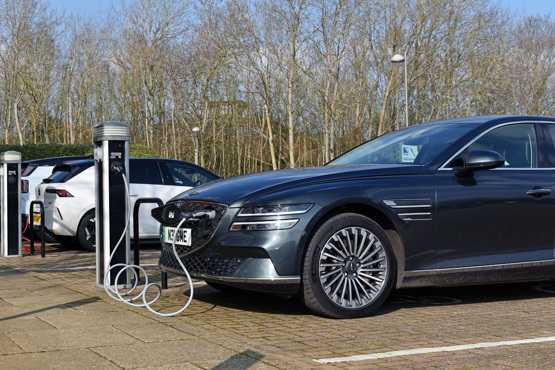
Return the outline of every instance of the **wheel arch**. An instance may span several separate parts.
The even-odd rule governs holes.
[[[77,241],[78,241],[81,247],[90,251],[94,250],[90,248],[83,244],[81,232],[82,226],[85,221],[90,213],[92,212],[93,213],[93,217],[95,217],[95,208],[93,207],[86,211],[83,215],[79,221],[78,226],[76,232]]]
[[[299,267],[300,274],[302,277],[302,266],[308,249],[308,245],[317,231],[326,221],[335,216],[344,213],[354,213],[367,217],[378,224],[384,231],[389,239],[396,259],[396,278],[395,285],[399,287],[403,278],[405,256],[401,234],[399,228],[386,213],[380,210],[376,205],[359,202],[350,202],[338,205],[323,210],[313,223],[302,242],[302,252],[298,257],[297,263]]]
[[[93,205],[93,207],[84,212],[79,220],[76,231],[76,236],[77,234],[77,232],[81,226],[81,225],[85,219],[85,218],[89,212],[93,211],[93,212],[95,211],[95,207]]]

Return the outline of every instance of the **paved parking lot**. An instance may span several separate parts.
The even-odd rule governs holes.
[[[57,368],[94,367],[101,368],[232,369],[365,368],[508,368],[555,368],[555,281],[536,283],[496,285],[479,287],[410,289],[396,292],[374,316],[355,320],[336,320],[313,316],[298,300],[262,294],[241,292],[222,293],[200,282],[195,285],[194,298],[189,308],[179,316],[166,318],[155,315],[143,308],[135,308],[112,300],[102,289],[95,286],[95,254],[48,245],[45,260],[39,255],[0,259],[0,368]],[[177,311],[187,300],[185,281],[180,277],[170,277],[168,289],[154,306],[164,312]],[[158,250],[141,248],[142,262],[154,281],[161,276],[156,268]]]

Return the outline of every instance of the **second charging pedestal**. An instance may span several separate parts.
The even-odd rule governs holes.
[[[105,273],[113,266],[117,264],[130,264],[130,233],[126,226],[129,217],[128,212],[128,194],[126,194],[124,176],[129,184],[128,170],[129,166],[129,130],[127,124],[121,122],[110,121],[96,125],[93,134],[94,148],[95,170],[96,250],[96,282],[98,286],[103,286]],[[115,281],[117,275],[122,267],[117,267],[110,270],[109,282],[110,286],[116,285],[124,287],[130,286],[130,275],[128,270],[120,275],[119,281]],[[119,247],[117,244],[124,234]],[[109,259],[113,252],[113,259]]]
[[[0,224],[1,255],[4,257],[14,257],[21,256],[21,223],[20,208],[21,186],[20,174],[21,166],[21,153],[14,151],[8,151],[0,154],[0,201],[1,205]]]

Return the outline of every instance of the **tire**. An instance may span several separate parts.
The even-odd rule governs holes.
[[[71,236],[67,236],[53,235],[53,239],[58,243],[65,247],[74,247],[77,245],[77,241],[75,237]]]
[[[56,239],[54,235],[50,233],[45,231],[44,235],[45,243],[55,243],[56,241]],[[36,231],[35,232],[35,240],[40,242],[41,240],[41,233]],[[73,243],[75,243],[75,238],[73,238]]]
[[[319,227],[309,242],[303,263],[303,269],[300,295],[306,306],[318,314],[333,318],[354,318],[368,316],[382,305],[392,289],[396,274],[396,261],[390,241],[381,227],[369,218],[353,213],[345,213],[330,218]]]
[[[84,249],[92,252],[96,251],[96,237],[95,214],[95,210],[93,209],[85,214],[82,219],[79,225],[77,233],[77,238],[80,246]]]

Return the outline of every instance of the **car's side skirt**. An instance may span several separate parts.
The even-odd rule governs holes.
[[[546,280],[555,278],[555,260],[548,260],[544,261],[538,261],[519,263],[493,265],[429,270],[405,271],[403,277],[400,287],[446,286],[481,284],[487,284],[507,282],[516,282]]]

